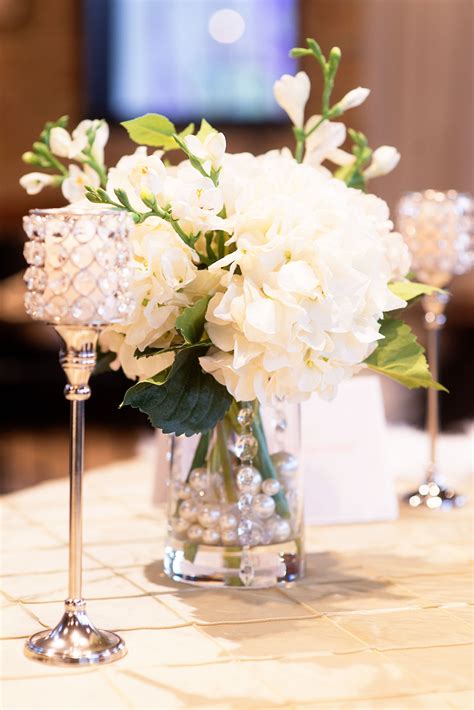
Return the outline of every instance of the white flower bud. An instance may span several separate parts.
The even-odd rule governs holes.
[[[398,164],[401,156],[397,149],[392,146],[382,146],[375,150],[372,157],[372,161],[368,168],[364,172],[364,176],[366,179],[370,179],[390,173]]]
[[[357,87],[357,88],[350,91],[338,102],[337,107],[343,112],[348,110],[359,106],[366,100],[370,93],[370,89],[365,88],[361,87]]]

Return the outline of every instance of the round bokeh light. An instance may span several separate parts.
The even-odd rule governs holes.
[[[222,9],[212,14],[209,20],[209,32],[213,39],[219,43],[228,44],[234,43],[240,39],[244,33],[245,29],[245,21],[241,14],[234,10],[230,9]]]

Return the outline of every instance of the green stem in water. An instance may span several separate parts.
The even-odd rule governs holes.
[[[227,445],[228,433],[224,421],[221,421],[216,425],[217,449],[219,455],[220,463],[222,467],[224,483],[228,502],[233,503],[237,502],[237,496],[234,487],[232,472],[232,467],[230,453]]]
[[[269,453],[268,447],[259,410],[257,409],[253,426],[253,433],[258,442],[258,452],[256,458],[256,463],[261,473],[264,480],[270,478],[277,479],[276,471],[273,462]],[[290,517],[289,505],[284,492],[281,489],[280,492],[273,496],[276,507],[276,511],[281,517],[288,518]]]

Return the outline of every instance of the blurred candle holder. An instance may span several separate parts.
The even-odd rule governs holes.
[[[52,324],[62,340],[60,361],[67,378],[64,395],[71,403],[69,472],[70,481],[69,542],[69,588],[63,616],[56,627],[33,635],[26,643],[25,652],[28,657],[57,665],[105,663],[118,659],[126,653],[125,643],[117,634],[97,629],[88,618],[82,592],[82,492],[84,437],[84,406],[91,393],[88,382],[96,362],[96,347],[100,331],[108,324],[127,321],[134,309],[134,302],[129,290],[130,270],[129,232],[132,222],[127,213],[111,210],[77,210],[71,209],[33,210],[24,219],[24,228],[29,240],[25,245],[24,253],[28,266],[24,278],[26,284],[25,309],[33,319]]]
[[[407,192],[401,199],[397,207],[398,228],[404,237],[412,256],[412,270],[419,281],[441,289],[447,287],[454,276],[467,272],[473,264],[472,238],[473,230],[473,200],[470,195],[452,190],[445,192],[427,190],[423,192]],[[425,506],[431,509],[461,507],[467,499],[446,486],[438,469],[437,458],[437,444],[439,432],[439,398],[437,390],[428,389],[427,426],[430,445],[430,454],[425,479],[416,490],[408,494],[405,499],[411,507]],[[449,300],[449,293],[435,293],[423,297],[424,323],[428,337],[427,349],[429,366],[436,381],[439,376],[439,343],[440,333],[446,322],[445,308]]]

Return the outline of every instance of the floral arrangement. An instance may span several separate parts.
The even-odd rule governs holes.
[[[370,90],[358,87],[334,103],[331,96],[342,54],[334,47],[326,58],[316,42],[308,38],[306,47],[292,50],[292,57],[313,57],[321,69],[324,82],[320,114],[304,119],[311,84],[305,72],[284,76],[274,84],[274,97],[292,120],[296,146],[259,155],[226,153],[226,137],[203,120],[198,131],[192,123],[179,133],[167,117],[151,113],[122,123],[138,148],[109,169],[103,161],[109,130],[104,120],[84,120],[69,134],[67,116],[47,125],[23,161],[48,172],[31,172],[19,180],[29,194],[38,194],[45,186],[59,186],[69,203],[128,210],[136,224],[132,237],[134,262],[130,277],[137,304],[126,325],[108,327],[101,337],[101,346],[113,368],[121,366],[127,377],[140,380],[127,391],[124,402],[145,412],[155,427],[178,434],[208,432],[232,410],[233,401],[266,403],[283,398],[298,403],[316,392],[326,399],[334,396],[339,383],[366,366],[411,387],[440,387],[431,377],[424,355],[407,325],[397,318],[401,310],[431,288],[408,280],[409,253],[400,235],[394,232],[386,203],[365,190],[369,181],[394,169],[400,156],[394,147],[383,146],[373,151],[362,133],[349,129],[337,119],[366,100]],[[179,150],[185,158],[177,165],[169,164],[166,155]],[[348,133],[352,146],[349,152],[342,149]]]

